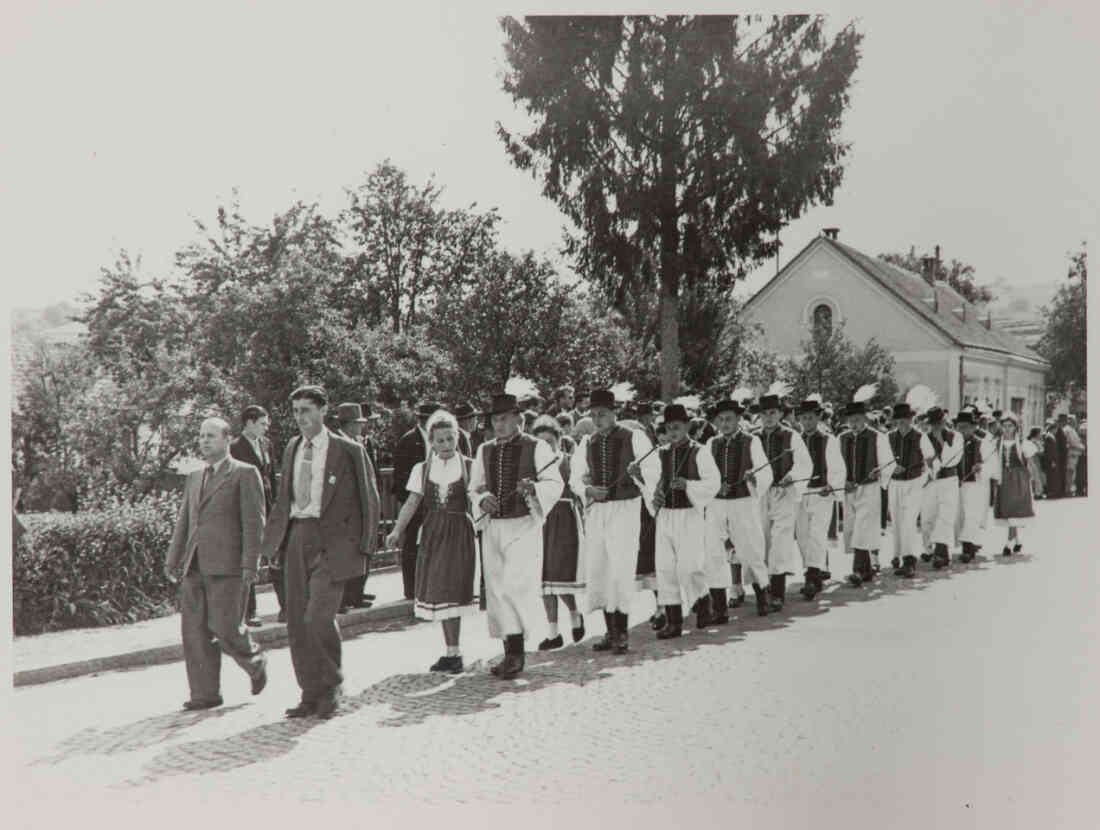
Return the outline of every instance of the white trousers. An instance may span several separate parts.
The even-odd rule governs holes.
[[[633,499],[593,503],[587,512],[585,523],[585,551],[587,606],[589,612],[599,610],[629,614],[633,598],[638,589],[636,577],[641,501],[640,497]]]
[[[881,486],[877,481],[857,487],[854,492],[845,493],[843,526],[845,550],[850,555],[854,549],[866,550],[879,550],[881,537]]]
[[[959,504],[959,485],[957,475],[942,479],[934,479],[923,490],[921,526],[927,548],[928,543],[948,545],[949,550],[953,546],[955,537],[955,525]]]
[[[892,479],[889,484],[889,508],[892,519],[893,548],[895,557],[916,556],[920,553],[920,536],[916,525],[921,507],[923,477],[905,481]]]
[[[757,497],[712,500],[706,507],[706,521],[707,577],[708,587],[718,589],[731,587],[732,581],[729,564],[742,564],[744,580],[746,570],[750,582],[763,586],[768,584],[768,579],[760,502]],[[733,543],[735,551],[733,557],[728,554],[725,545],[727,538]]]
[[[505,519],[490,519],[482,537],[482,549],[489,633],[491,637],[501,639],[509,635],[523,634],[528,639],[544,634],[546,622],[541,590],[543,562],[543,536],[541,524],[534,516]]]
[[[770,487],[766,494],[762,514],[766,561],[770,575],[794,574],[799,572],[798,559],[794,536],[795,524],[798,501],[792,488]]]
[[[983,524],[988,504],[989,485],[986,479],[971,483],[962,483],[959,487],[959,519],[957,523],[959,541],[975,544],[981,544],[985,534]]]
[[[823,570],[827,570],[827,558],[828,530],[835,501],[832,496],[823,496],[813,492],[804,494],[799,504],[796,519],[795,534],[806,568],[814,567]]]
[[[690,609],[699,598],[709,594],[705,571],[705,519],[696,508],[676,509],[661,508],[656,517],[656,565],[658,589],[657,603],[661,605],[680,605]]]

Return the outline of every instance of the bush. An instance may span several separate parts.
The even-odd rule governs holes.
[[[50,513],[22,516],[27,531],[13,553],[13,615],[16,636],[79,627],[100,626],[139,621],[174,613],[176,588],[163,576],[163,566],[179,503],[178,494],[155,493],[132,502],[118,500],[101,505],[97,509],[74,514]]]

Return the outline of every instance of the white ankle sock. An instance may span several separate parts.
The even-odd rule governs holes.
[[[583,623],[583,615],[579,612],[571,612],[571,617],[572,627],[577,628],[581,627]]]
[[[555,622],[553,623],[548,623],[549,629],[549,639],[553,639],[559,636],[558,624]]]
[[[461,657],[461,651],[459,646],[446,646],[446,657]]]

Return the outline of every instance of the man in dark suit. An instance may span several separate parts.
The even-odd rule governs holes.
[[[346,580],[364,574],[365,560],[375,549],[381,507],[376,482],[369,474],[365,454],[359,445],[324,428],[328,397],[319,386],[302,386],[291,394],[293,413],[301,433],[288,443],[282,461],[282,484],[264,537],[263,553],[283,565],[286,590],[289,645],[297,681],[302,691],[300,704],[286,711],[289,718],[312,716],[332,717],[342,696],[341,639],[335,619]]]
[[[266,658],[242,623],[246,590],[256,579],[265,515],[263,487],[258,470],[229,456],[230,427],[225,420],[210,417],[200,426],[199,447],[205,465],[188,476],[165,564],[165,574],[172,580],[182,578],[180,598],[184,655],[191,695],[182,707],[190,711],[221,706],[220,681],[221,651],[229,655],[250,675],[252,694],[259,694],[267,683]]]
[[[363,427],[361,435],[361,441],[376,472],[379,468],[379,462],[378,445],[374,438],[370,433],[370,427],[368,426],[372,420],[377,421],[380,416],[373,413],[371,405],[367,402],[360,403],[361,413],[366,422]]]
[[[426,460],[428,453],[428,439],[426,431],[426,424],[431,415],[441,407],[436,402],[422,402],[416,410],[417,424],[398,439],[394,452],[394,469],[392,487],[393,494],[401,506],[408,497],[407,485],[409,476],[415,464]],[[401,559],[404,593],[405,599],[413,599],[415,591],[415,573],[417,553],[417,542],[421,521],[421,515],[419,510],[406,527],[403,539]]]
[[[368,474],[371,479],[377,481],[376,468],[370,455],[362,441],[363,437],[362,432],[367,421],[363,414],[360,404],[354,403],[342,403],[337,408],[338,434],[359,445],[365,454],[368,467]],[[363,575],[350,578],[346,581],[341,606],[339,612],[344,613],[353,608],[370,607],[372,598],[365,598],[363,591],[370,571],[370,561],[368,556],[365,560],[365,571]]]
[[[264,490],[265,516],[269,515],[276,493],[275,469],[271,446],[266,436],[271,421],[266,410],[256,404],[245,407],[242,413],[242,433],[230,444],[230,456],[253,466],[259,470]],[[286,622],[285,605],[281,571],[271,567],[271,581],[279,603],[279,622]],[[246,625],[257,627],[262,624],[257,616],[256,589],[253,584],[249,590],[245,618]]]

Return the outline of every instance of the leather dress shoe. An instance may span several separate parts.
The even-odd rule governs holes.
[[[257,695],[261,693],[266,686],[268,681],[267,669],[267,659],[264,657],[257,672],[251,677],[251,691],[252,695]]]
[[[218,707],[223,704],[223,700],[221,696],[207,700],[189,700],[183,703],[182,709],[188,711],[199,711]]]
[[[314,715],[317,710],[317,704],[312,701],[301,701],[298,705],[285,711],[286,717],[291,719],[308,717]]]
[[[443,656],[434,664],[430,667],[430,671],[455,674],[459,674],[463,672],[463,660],[461,656]]]
[[[545,639],[539,644],[538,649],[540,651],[546,651],[558,649],[563,647],[564,643],[562,636],[560,634],[552,639]]]

